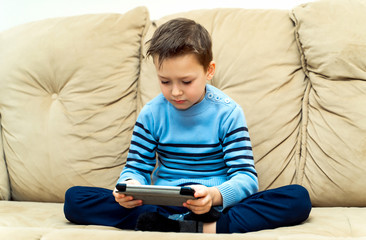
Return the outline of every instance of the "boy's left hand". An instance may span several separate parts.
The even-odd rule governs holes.
[[[187,200],[182,206],[186,207],[194,213],[197,214],[203,214],[209,212],[212,206],[215,206],[222,205],[222,198],[221,194],[217,188],[215,187],[207,187],[203,185],[192,185],[188,187],[194,188],[195,192],[194,197],[199,199],[191,200]]]

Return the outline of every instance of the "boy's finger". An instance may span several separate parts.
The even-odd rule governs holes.
[[[210,210],[205,207],[195,206],[189,206],[191,207],[187,208],[196,214],[203,214],[208,212]]]
[[[123,194],[118,194],[115,196],[119,199],[123,199],[121,198],[127,197]]]
[[[124,196],[126,197],[120,198],[120,202],[132,202],[134,200],[132,196]],[[136,199],[135,201],[137,201]]]
[[[125,205],[131,207],[131,208],[139,206],[143,205],[142,204],[142,200],[132,200],[134,201],[129,201],[125,203]]]
[[[207,204],[207,199],[203,197],[200,197],[200,198],[192,200],[187,200],[187,203],[190,205],[198,206],[202,206]]]

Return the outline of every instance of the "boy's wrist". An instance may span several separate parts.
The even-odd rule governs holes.
[[[123,181],[123,182],[127,184],[136,185],[140,185],[142,184],[138,181],[134,179],[130,178],[127,179]]]
[[[212,199],[212,206],[219,206],[223,204],[223,199],[221,193],[218,188],[214,187],[209,187],[209,189]]]

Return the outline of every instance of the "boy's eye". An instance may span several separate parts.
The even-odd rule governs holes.
[[[168,81],[161,81],[161,84],[168,84],[170,82]]]
[[[187,85],[191,83],[193,81],[182,81],[184,82],[182,83]]]

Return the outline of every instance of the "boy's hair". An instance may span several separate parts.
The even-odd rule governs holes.
[[[153,36],[148,42],[150,44],[147,52],[147,56],[157,57],[160,69],[162,62],[168,58],[182,55],[192,53],[196,55],[199,62],[204,68],[206,72],[213,58],[212,49],[212,43],[210,35],[204,27],[192,20],[184,18],[178,18],[169,21],[158,27]]]

